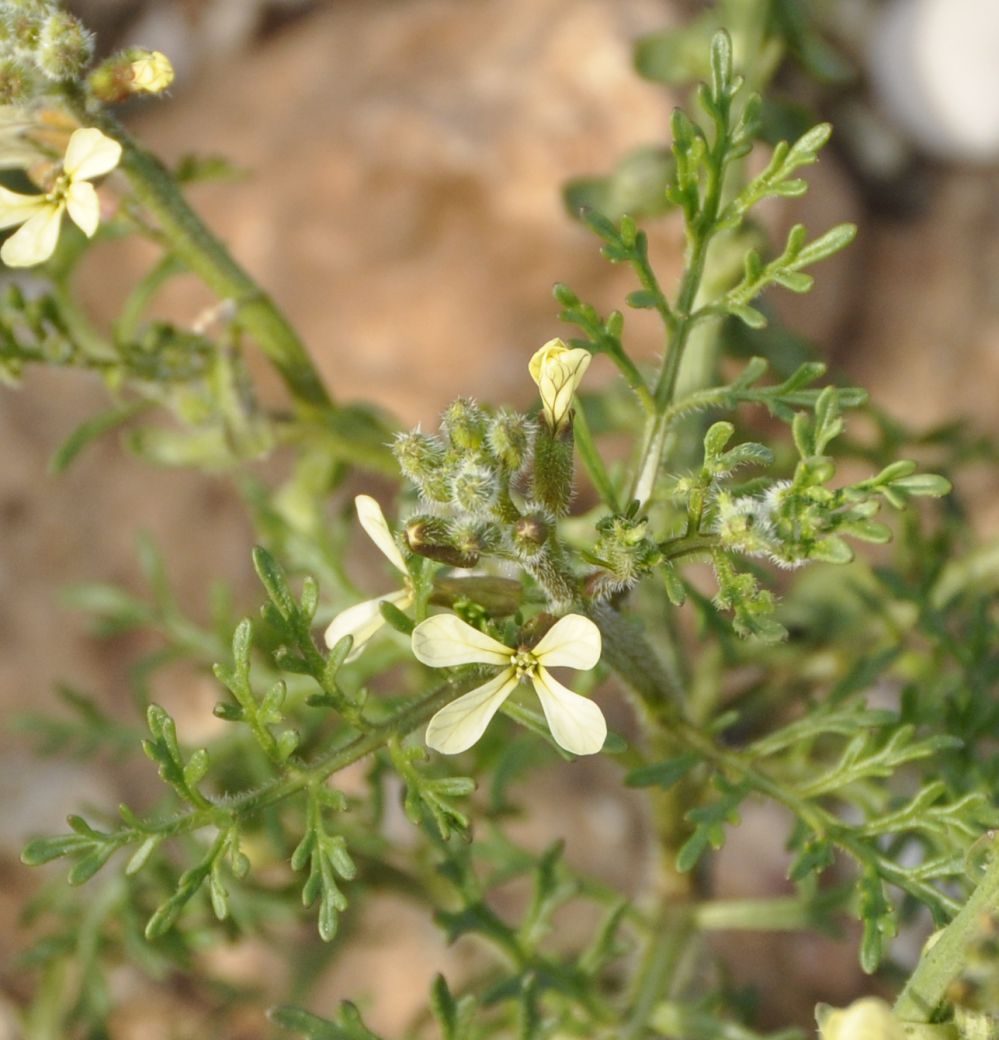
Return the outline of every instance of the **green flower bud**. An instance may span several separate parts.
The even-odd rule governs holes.
[[[451,524],[442,517],[422,515],[413,518],[407,523],[404,533],[404,540],[413,553],[455,567],[472,567],[477,563],[478,557],[477,552],[467,552],[461,547],[455,544]]]
[[[15,105],[23,102],[29,98],[32,92],[32,79],[31,74],[27,68],[19,62],[13,59],[0,60],[0,105]]]
[[[3,17],[4,37],[15,47],[30,52],[32,57],[39,43],[42,22],[39,13],[25,9],[18,9],[7,12]]]
[[[514,548],[522,558],[531,559],[539,555],[544,549],[551,531],[551,526],[541,514],[537,513],[525,515],[515,524],[512,535]]]
[[[538,502],[555,516],[564,516],[568,511],[573,494],[573,438],[571,422],[567,422],[556,434],[546,423],[539,428],[535,441],[533,477],[533,493]]]
[[[415,484],[426,497],[436,501],[447,501],[449,497],[449,490],[442,471],[445,459],[445,448],[438,438],[425,435],[415,430],[398,434],[392,446],[393,453],[404,475]]]
[[[486,437],[489,450],[501,465],[510,472],[515,472],[522,468],[529,458],[536,426],[527,417],[509,410],[500,410],[489,422]]]
[[[492,469],[474,462],[465,462],[451,478],[451,498],[454,505],[463,512],[474,514],[487,513],[496,502],[498,495],[498,476]]]
[[[714,527],[723,547],[749,555],[759,555],[772,549],[773,532],[766,503],[749,496],[735,497],[726,492],[719,492],[714,501],[716,513]]]
[[[500,531],[496,524],[487,522],[483,523],[477,520],[465,519],[459,519],[451,522],[451,540],[455,547],[466,557],[477,556],[481,554],[495,552],[501,541]]]
[[[93,39],[78,19],[66,12],[56,11],[48,16],[41,25],[36,52],[36,61],[41,71],[49,78],[58,81],[75,79],[80,76],[93,55]]]
[[[162,52],[130,48],[105,60],[88,77],[88,86],[93,96],[107,103],[118,103],[130,96],[141,94],[159,94],[168,89],[174,78],[174,70],[168,58]]]
[[[441,430],[446,433],[451,443],[455,448],[467,451],[478,451],[483,444],[486,435],[487,423],[487,416],[471,398],[459,397],[449,404],[441,416]]]
[[[655,543],[646,537],[648,523],[645,518],[632,519],[622,516],[610,516],[602,519],[597,526],[599,537],[594,548],[594,555],[605,569],[588,579],[588,587],[592,589],[594,598],[601,599],[630,588],[642,576],[648,572],[661,561],[661,551]]]

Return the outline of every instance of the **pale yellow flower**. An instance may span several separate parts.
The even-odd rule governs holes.
[[[132,77],[131,87],[134,93],[158,94],[166,90],[174,81],[174,69],[168,57],[159,51],[147,51],[132,59],[130,66]]]
[[[591,352],[581,348],[570,348],[560,339],[556,338],[543,345],[532,357],[529,363],[529,370],[532,378],[539,387],[544,417],[550,429],[554,432],[561,430],[569,420],[573,396],[591,361]]]
[[[607,735],[606,722],[597,704],[559,684],[547,670],[553,666],[589,670],[595,666],[601,655],[601,636],[596,624],[581,615],[569,614],[557,621],[533,648],[510,648],[448,613],[428,618],[416,627],[412,636],[413,653],[422,663],[438,668],[469,664],[500,665],[503,670],[480,686],[445,706],[431,718],[426,734],[427,745],[445,754],[456,754],[472,746],[483,734],[489,722],[522,679],[529,679],[539,698],[552,736],[563,749],[580,756],[600,752]]]
[[[897,1020],[888,1004],[879,998],[867,997],[853,1002],[849,1007],[842,1009],[821,1008],[819,1014],[821,1040],[906,1040],[906,1034],[901,1023]]]
[[[61,172],[48,193],[27,196],[0,187],[0,229],[22,224],[21,228],[8,238],[0,251],[0,258],[9,267],[31,266],[45,261],[51,256],[57,244],[63,213],[68,212],[70,217],[89,238],[96,231],[100,217],[97,193],[90,180],[110,172],[119,162],[122,150],[119,144],[95,128],[77,129],[70,138],[61,165]]]
[[[360,495],[355,498],[355,506],[361,526],[374,543],[391,564],[407,578],[402,589],[355,605],[339,613],[326,629],[324,636],[326,645],[331,649],[348,634],[353,637],[352,649],[346,660],[351,662],[358,657],[366,644],[385,622],[380,609],[381,602],[388,602],[403,610],[411,606],[413,598],[405,562],[377,501],[366,495]]]

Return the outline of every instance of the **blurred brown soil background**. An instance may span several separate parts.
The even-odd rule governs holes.
[[[673,97],[632,73],[630,42],[688,14],[685,6],[661,0],[342,0],[328,3],[80,1],[76,6],[106,37],[164,49],[182,72],[172,97],[132,112],[133,128],[169,162],[186,153],[224,154],[249,172],[245,178],[195,187],[192,201],[299,327],[337,397],[373,399],[411,422],[432,425],[441,406],[458,393],[527,404],[532,395],[525,362],[540,343],[561,332],[549,286],[563,280],[604,311],[620,306],[630,278],[601,260],[594,237],[565,217],[559,189],[569,176],[607,171],[628,148],[664,139]],[[249,560],[251,535],[241,507],[221,478],[146,468],[108,439],[88,449],[66,476],[46,476],[48,458],[71,430],[105,403],[101,386],[76,374],[30,373],[21,390],[0,395],[0,708],[5,716],[55,703],[51,686],[66,677],[125,714],[129,642],[98,643],[60,602],[60,589],[77,581],[110,581],[138,587],[134,538],[145,530],[162,546],[183,601],[204,616],[207,576],[231,582],[243,604],[257,601]],[[808,298],[780,301],[790,322],[886,407],[927,426],[959,416],[999,434],[999,214],[995,168],[934,168],[924,203],[902,219],[873,212],[832,153],[810,172],[810,195],[772,216],[776,224],[800,219],[816,232],[847,219],[862,226],[856,245],[818,270],[817,288]],[[21,738],[7,732],[0,747],[0,948],[13,949],[17,915],[34,881],[16,862],[27,834],[55,830],[80,802],[114,806],[129,786],[156,783],[144,760],[126,776],[85,763],[34,761]],[[392,905],[364,919],[357,953],[319,990],[315,1010],[330,1012],[340,998],[372,996],[372,979],[385,981],[370,1023],[391,1033],[402,1028],[445,955],[429,921]],[[638,881],[643,870],[642,820],[601,770],[550,780],[559,817],[534,823],[541,839],[558,826],[574,833],[598,874]],[[745,979],[779,979],[784,1009],[849,998],[859,987],[852,951],[834,959],[827,943],[741,939]],[[153,1040],[195,1035],[205,1013],[165,986],[154,993],[125,974],[112,1036]],[[749,819],[732,841],[718,877],[731,896],[780,891],[780,822]],[[95,256],[84,279],[87,302],[103,322],[110,318],[145,254],[108,246]],[[186,738],[203,731],[217,693],[207,684],[163,693]],[[220,955],[235,980],[281,979],[275,955],[252,941]],[[653,233],[653,248],[666,285],[680,268],[682,237],[676,222],[666,220]],[[208,300],[196,287],[181,284],[165,296],[164,311],[180,323],[193,323]],[[10,964],[0,969],[0,1040],[16,1036],[3,1010],[25,996],[25,983]],[[975,523],[985,531],[999,528],[995,473],[981,475]],[[658,349],[654,329],[629,317],[645,356]],[[262,1036],[253,1018],[224,1036]],[[594,378],[611,375],[598,358]]]

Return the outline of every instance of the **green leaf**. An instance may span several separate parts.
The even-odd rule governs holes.
[[[893,490],[900,490],[910,495],[917,496],[942,497],[950,493],[952,489],[951,482],[939,474],[921,473],[892,481]]]
[[[291,621],[298,614],[298,607],[289,588],[283,571],[268,551],[259,545],[253,549],[252,557],[255,570],[269,597],[281,617],[286,621]]]
[[[97,415],[78,426],[56,451],[49,462],[49,472],[58,475],[64,473],[84,448],[105,434],[152,407],[151,401],[138,400]]]
[[[625,775],[625,782],[628,786],[637,787],[657,786],[665,790],[671,787],[686,775],[700,760],[699,756],[693,753],[687,753],[660,762],[633,770]]]
[[[282,1028],[298,1033],[307,1040],[382,1040],[377,1035],[367,1029],[354,1005],[346,1001],[341,1004],[341,1009],[335,1021],[323,1019],[298,1007],[290,1005],[279,1005],[269,1010],[268,1017],[272,1023]]]
[[[684,818],[695,825],[695,830],[679,851],[676,861],[676,869],[681,872],[687,872],[694,867],[709,847],[717,851],[724,844],[727,827],[738,823],[740,819],[738,808],[748,793],[747,785],[733,785],[720,776],[715,776],[714,786],[721,796],[713,802],[691,809]]]

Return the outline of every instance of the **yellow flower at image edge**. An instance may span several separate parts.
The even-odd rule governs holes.
[[[110,172],[119,162],[122,150],[119,144],[95,128],[75,130],[68,143],[59,174],[49,192],[35,195],[27,195],[0,188],[0,229],[23,225],[0,247],[0,260],[9,267],[24,267],[42,263],[52,255],[57,244],[63,213],[67,212],[72,220],[89,238],[96,231],[100,216],[97,193],[90,180]]]
[[[405,562],[377,501],[366,494],[355,497],[355,506],[359,521],[365,532],[391,564],[407,578],[403,589],[360,603],[343,611],[335,617],[325,631],[324,638],[326,645],[331,649],[342,639],[348,635],[353,637],[353,648],[346,659],[349,663],[359,656],[365,645],[384,623],[379,605],[386,600],[403,611],[412,604],[412,591],[409,585]]]
[[[601,636],[595,624],[581,615],[569,614],[557,621],[533,648],[512,649],[452,615],[440,614],[421,622],[412,633],[413,654],[424,664],[439,668],[470,664],[500,665],[504,669],[487,682],[445,706],[431,718],[425,737],[429,747],[446,754],[456,754],[469,748],[481,737],[492,718],[522,679],[528,679],[536,691],[554,740],[564,749],[579,756],[600,752],[606,739],[607,726],[599,707],[592,701],[569,690],[552,677],[547,669],[560,666],[589,671],[597,664],[601,653]]]
[[[539,387],[543,413],[550,429],[554,431],[560,430],[568,420],[573,397],[591,361],[591,353],[581,348],[570,348],[560,339],[556,338],[543,345],[532,357],[529,363],[529,370],[532,378]]]
[[[846,1009],[833,1009],[822,1004],[818,1014],[821,1040],[906,1040],[906,1033],[901,1023],[895,1018],[889,1005],[879,998],[867,997],[855,1001]]]

